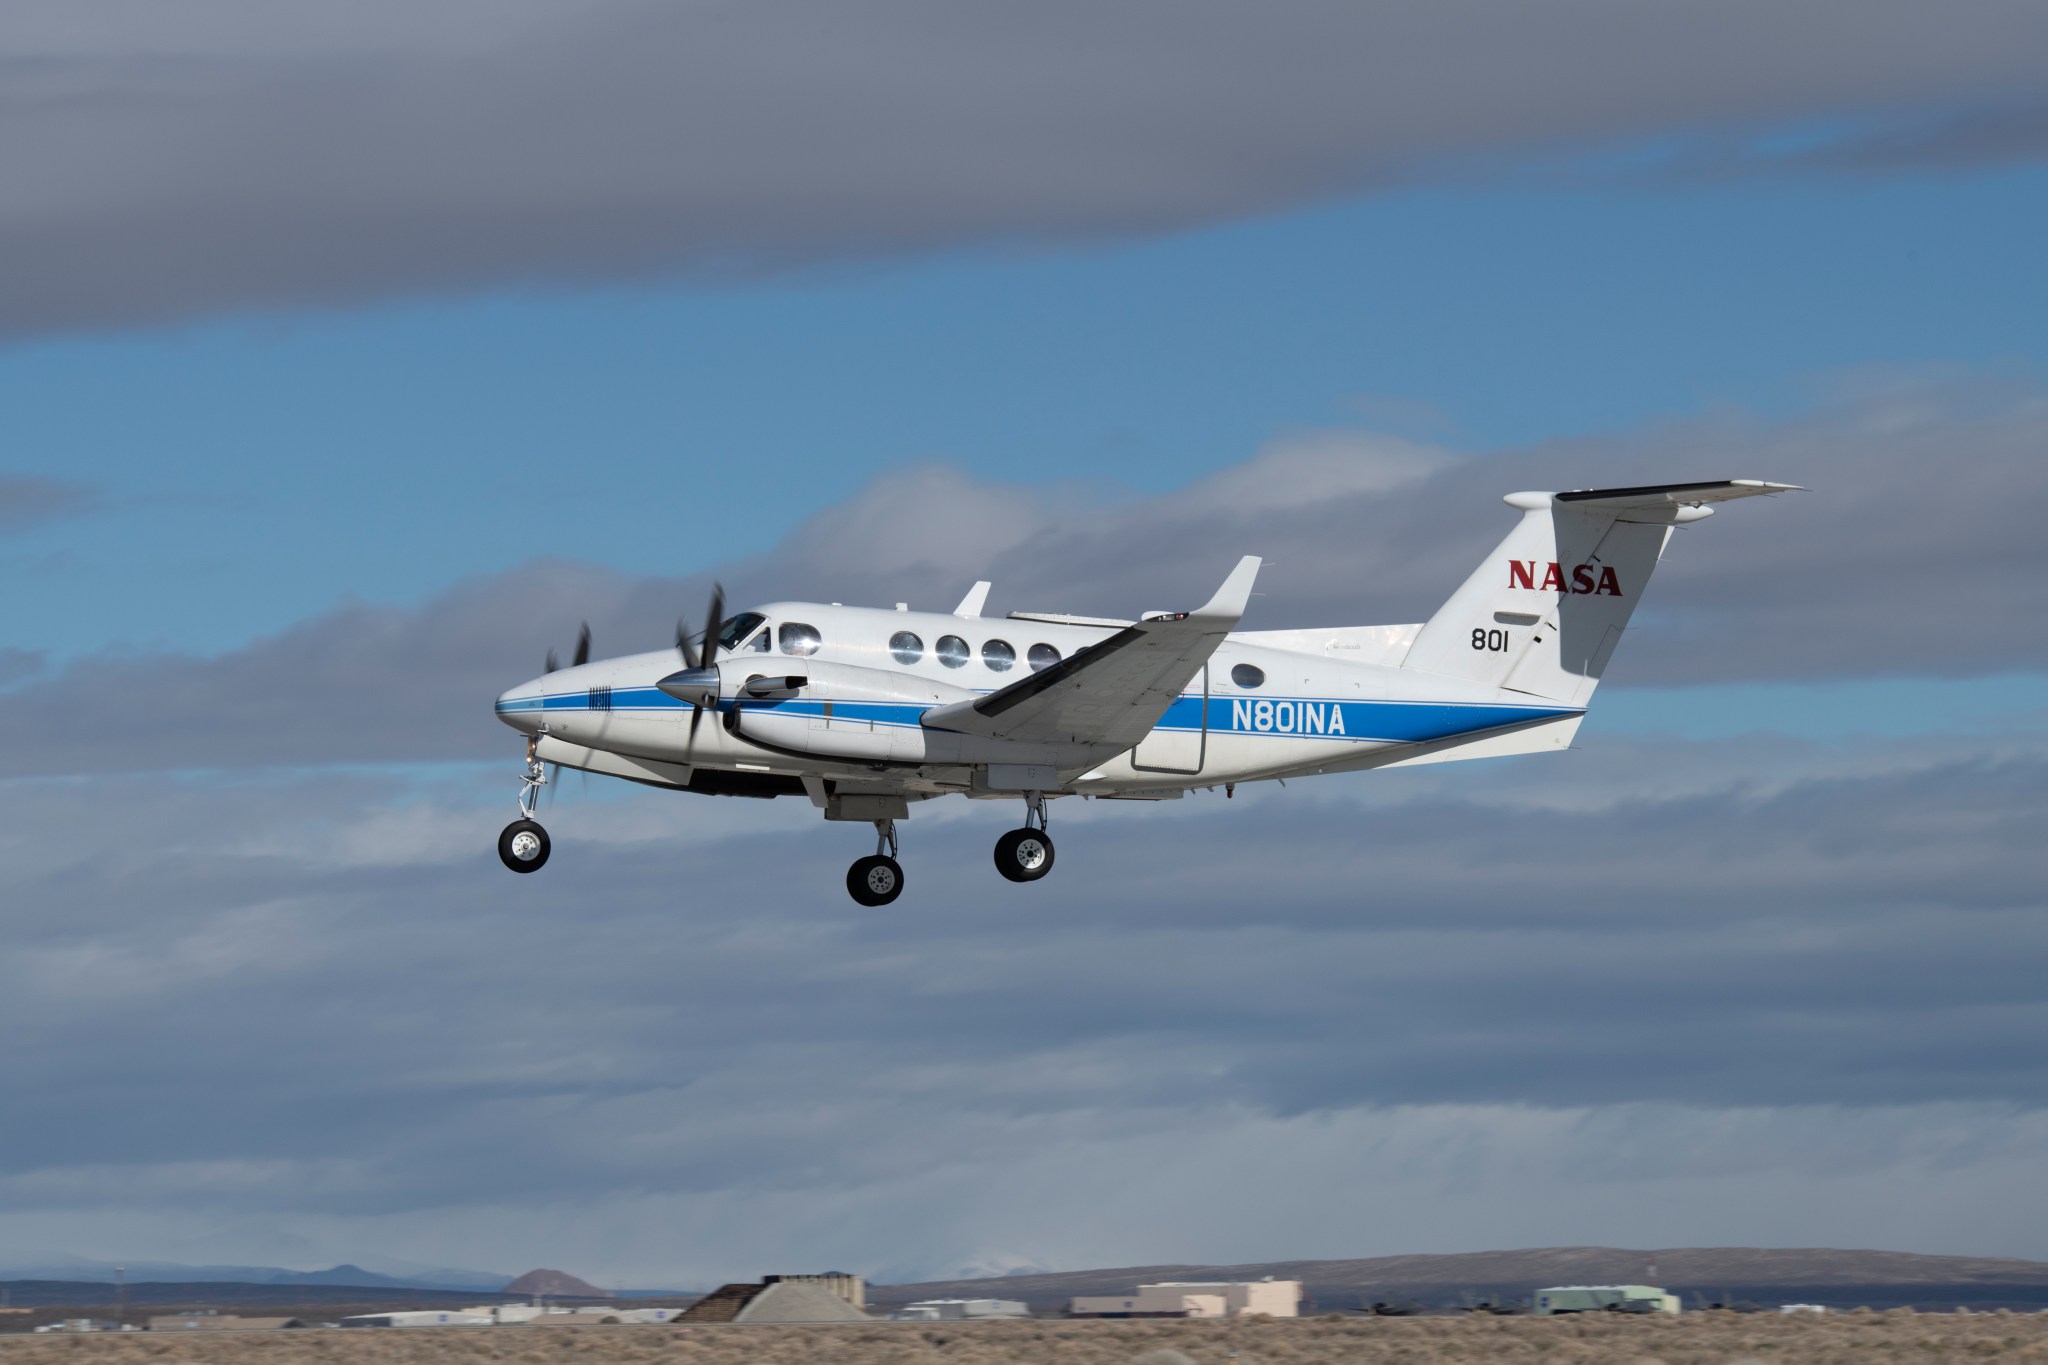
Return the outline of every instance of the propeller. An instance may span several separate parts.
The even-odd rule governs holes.
[[[571,666],[581,666],[589,661],[591,646],[591,632],[587,622],[583,622],[580,626]],[[551,674],[560,670],[559,658],[555,650],[550,647],[545,659],[545,672]]]
[[[693,752],[695,734],[707,708],[715,705],[719,694],[719,676],[716,670],[717,633],[724,620],[725,595],[722,584],[714,583],[707,613],[707,624],[703,634],[701,652],[693,646],[686,619],[677,621],[676,646],[685,668],[662,679],[657,685],[663,692],[692,704],[693,712],[686,738],[686,755]]]

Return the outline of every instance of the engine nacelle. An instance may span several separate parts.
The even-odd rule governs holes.
[[[739,736],[775,750],[860,762],[923,762],[924,746],[920,716],[929,708],[975,697],[971,690],[904,672],[813,660],[798,662],[776,661],[776,674],[742,658],[720,661],[725,693],[734,699],[727,718],[728,727]],[[792,690],[786,685],[803,676],[804,685]]]
[[[929,708],[975,699],[977,692],[937,680],[897,671],[815,661],[779,664],[777,673],[758,671],[744,659],[720,662],[724,693],[734,699],[727,712],[727,726],[734,734],[767,748],[794,754],[859,763],[987,765],[991,763],[1049,765],[1064,768],[1095,764],[1115,752],[1098,746],[1026,744],[924,728],[920,719]],[[753,677],[770,684],[791,682],[801,669],[807,685],[792,691],[748,686]]]

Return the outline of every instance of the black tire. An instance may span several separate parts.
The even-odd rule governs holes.
[[[995,843],[994,858],[997,869],[1005,878],[1014,882],[1030,882],[1045,877],[1053,867],[1055,855],[1054,845],[1048,834],[1042,830],[1023,828],[1007,832]]]
[[[847,887],[853,898],[862,905],[871,907],[889,904],[900,895],[904,880],[902,868],[895,859],[882,855],[872,855],[853,862],[847,876]]]
[[[542,826],[531,820],[521,819],[507,826],[499,835],[498,848],[499,856],[507,868],[518,873],[530,873],[536,871],[547,862],[551,849],[549,838]]]

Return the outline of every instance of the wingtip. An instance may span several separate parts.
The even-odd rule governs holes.
[[[992,584],[989,580],[977,580],[952,613],[956,616],[967,619],[976,619],[980,617],[985,606]]]
[[[1190,614],[1206,618],[1225,618],[1234,621],[1242,616],[1248,604],[1252,589],[1263,562],[1261,556],[1245,555],[1238,563],[1207,604]]]

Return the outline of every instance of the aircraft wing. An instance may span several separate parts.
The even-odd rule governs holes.
[[[925,727],[1024,742],[1069,742],[1130,748],[1140,742],[1198,672],[1243,615],[1262,560],[1246,555],[1207,604],[1191,612],[1155,616],[1135,623],[1057,664],[983,697],[927,710],[922,721]]]

